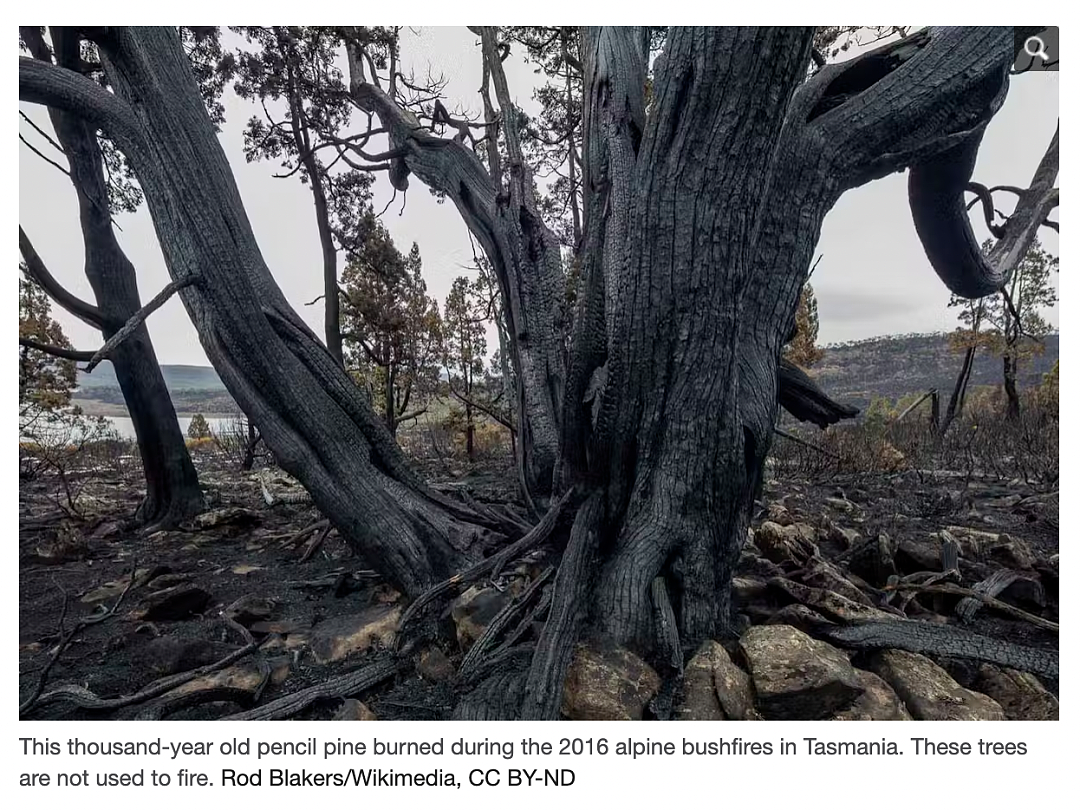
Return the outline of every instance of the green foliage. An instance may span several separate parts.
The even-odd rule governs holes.
[[[1059,272],[1059,259],[1044,250],[1036,239],[1001,292],[981,299],[969,300],[953,295],[948,306],[961,308],[957,318],[962,325],[949,337],[954,351],[961,353],[971,346],[986,350],[995,356],[1011,359],[1017,367],[1045,350],[1043,340],[1052,330],[1044,315],[1045,310],[1056,305],[1058,298],[1052,283],[1052,274]],[[994,243],[990,239],[982,245],[984,253],[988,252]]]
[[[241,98],[260,101],[264,115],[250,118],[244,132],[245,157],[248,161],[277,160],[285,171],[280,176],[298,175],[303,183],[317,187],[317,197],[324,197],[331,229],[338,244],[351,257],[362,250],[373,233],[375,217],[370,204],[372,175],[362,168],[370,163],[364,155],[365,140],[345,137],[355,108],[350,101],[346,81],[338,65],[343,40],[336,28],[287,26],[264,27],[240,26],[231,29],[247,39],[247,46],[219,62],[220,81],[232,80],[234,89]],[[368,38],[372,57],[381,62],[391,50],[396,51],[396,33],[385,29],[359,29],[354,35]]]
[[[35,478],[47,470],[55,474],[66,509],[78,512],[78,489],[69,474],[71,469],[85,463],[87,451],[117,440],[117,435],[105,419],[87,416],[70,402],[76,382],[75,361],[60,359],[44,352],[19,345],[19,465],[21,478]],[[20,263],[19,297],[19,338],[70,350],[71,345],[60,326],[51,316],[51,303],[43,290],[25,277],[26,267]]]
[[[795,316],[795,336],[783,349],[784,357],[802,368],[810,368],[824,356],[824,350],[816,346],[819,329],[819,322],[817,302],[812,286],[806,282],[800,293]]]
[[[188,438],[195,440],[206,439],[211,439],[211,433],[210,427],[205,417],[201,414],[195,414],[192,418],[187,431]]]
[[[19,346],[19,394],[20,434],[22,435],[39,423],[49,421],[71,407],[71,393],[75,386],[76,370],[74,361],[61,359],[37,350]],[[26,277],[26,266],[20,262],[19,299],[19,337],[40,343],[70,349],[71,345],[59,324],[51,318],[51,304],[45,292]]]
[[[466,277],[458,277],[454,281],[446,299],[443,318],[445,363],[453,382],[459,382],[463,393],[470,394],[477,379],[483,374],[486,354],[486,340],[484,322],[491,319],[490,298],[484,285],[480,280],[472,281]]]
[[[547,189],[538,201],[543,217],[566,248],[574,248],[581,235],[581,176],[582,98],[583,86],[579,28],[566,26],[554,27],[523,26],[502,28],[500,33],[512,48],[517,46],[524,50],[526,61],[535,65],[535,72],[543,74],[548,81],[534,90],[533,97],[540,106],[540,113],[533,119],[523,118],[520,128],[523,150],[535,176],[548,179]]]
[[[422,275],[422,261],[418,246],[414,243],[408,255],[402,256],[383,226],[376,221],[362,251],[352,257],[343,274],[343,334],[346,364],[357,380],[366,387],[378,410],[395,423],[387,425],[392,431],[401,417],[417,410],[434,392],[438,383],[442,328],[438,305],[427,293],[427,287]]]

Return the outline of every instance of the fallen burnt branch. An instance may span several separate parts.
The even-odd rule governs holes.
[[[920,593],[956,595],[977,600],[1001,612],[1044,629],[1054,632],[1059,632],[1059,624],[1035,615],[979,591],[947,583],[935,584],[899,583],[892,588],[898,590],[913,590]]]
[[[214,663],[157,681],[131,695],[114,698],[101,698],[84,687],[73,684],[61,686],[41,696],[35,708],[56,702],[69,702],[81,708],[98,711],[114,710],[134,705],[154,699],[190,681],[225,668],[251,654],[260,646],[261,642],[253,642],[233,652]]]
[[[162,696],[183,684],[225,668],[255,652],[263,642],[255,640],[249,631],[230,618],[227,608],[221,617],[226,625],[240,634],[245,641],[245,645],[215,662],[202,667],[155,681],[132,695],[109,698],[102,698],[86,688],[75,684],[63,685],[43,695],[26,709],[20,708],[20,716],[36,708],[56,702],[69,702],[81,708],[98,711],[114,710],[143,703]],[[270,671],[265,662],[260,662],[259,666],[263,679],[255,694],[256,700],[269,680]],[[136,579],[134,569],[131,582],[108,613],[90,623],[96,623],[113,614]],[[226,700],[232,699],[232,691],[226,687],[216,687],[205,691],[211,700],[210,693],[224,695],[219,699]],[[42,673],[41,680],[48,673],[48,666]]]
[[[391,677],[403,668],[403,662],[395,657],[389,657],[384,660],[368,665],[357,671],[296,692],[273,701],[263,706],[221,718],[228,721],[245,720],[269,720],[284,719],[295,715],[317,701],[352,697]]]
[[[60,639],[53,653],[40,672],[34,688],[29,696],[19,707],[20,718],[48,701],[53,692],[42,695],[49,673],[62,654],[82,630],[89,626],[101,623],[114,615],[136,581],[137,568],[133,563],[131,575],[127,584],[111,607],[102,612],[79,620],[67,633],[63,633],[63,625],[68,609],[67,593],[63,592],[64,597],[58,626],[60,634]]]
[[[814,631],[827,640],[845,648],[863,651],[894,648],[921,654],[977,660],[1027,672],[1056,680],[1059,676],[1059,656],[1057,652],[1029,647],[975,633],[957,627],[932,624],[915,620],[898,619],[894,620],[864,622],[847,626],[818,626]]]
[[[1037,603],[1041,606],[1045,606],[1045,592],[1040,582],[1021,572],[1003,569],[995,572],[990,576],[973,585],[973,590],[986,596],[995,597],[1007,590],[1015,583],[1023,583],[1031,588]],[[981,606],[986,603],[983,599],[974,597],[964,597],[956,607],[956,613],[963,621],[968,622],[972,621]]]

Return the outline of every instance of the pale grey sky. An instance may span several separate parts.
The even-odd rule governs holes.
[[[824,256],[812,280],[819,300],[820,342],[836,342],[896,333],[946,331],[955,327],[955,311],[945,308],[949,295],[929,266],[913,228],[906,202],[906,176],[900,173],[848,193],[826,219],[818,250]],[[322,305],[303,306],[322,292],[320,251],[310,193],[296,178],[274,179],[275,163],[246,164],[242,150],[242,127],[258,108],[228,93],[224,99],[227,121],[220,135],[265,259],[288,299],[318,334],[322,334]],[[1015,78],[1004,107],[989,125],[974,178],[988,185],[1008,184],[1026,186],[1055,129],[1058,112],[1058,73],[1029,73]],[[20,221],[52,272],[76,294],[94,300],[82,270],[82,248],[75,195],[67,178],[21,145],[19,165]],[[439,204],[414,177],[403,214],[399,216],[401,196],[382,217],[403,252],[416,240],[421,250],[429,292],[442,302],[453,281],[473,259],[467,231],[451,202]],[[404,64],[422,76],[429,68],[448,77],[448,104],[479,108],[480,58],[475,36],[464,28],[405,29],[402,50]],[[146,207],[133,215],[121,215],[119,239],[137,269],[141,296],[146,301],[170,281]],[[195,331],[179,300],[174,298],[150,317],[148,324],[161,363],[207,364]],[[540,79],[516,54],[506,61],[510,89],[525,111],[533,111],[532,91]],[[76,348],[95,348],[102,342],[94,330],[55,307],[55,314]],[[389,183],[380,175],[374,188],[377,211],[390,199]],[[39,125],[50,131],[47,117],[39,107],[19,105]],[[1040,235],[1047,250],[1058,253],[1057,235],[1045,228]],[[38,146],[41,139],[23,122],[19,130]],[[1004,212],[1011,210],[1009,195],[999,195]],[[987,235],[980,223],[976,231],[981,239]],[[1049,317],[1056,326],[1057,311]]]

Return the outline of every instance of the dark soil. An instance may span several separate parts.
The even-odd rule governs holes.
[[[59,641],[61,616],[65,627],[114,604],[135,570],[139,573],[114,616],[79,631],[50,670],[44,691],[63,684],[79,684],[102,698],[129,695],[165,675],[210,663],[245,644],[220,616],[225,608],[247,595],[273,600],[269,625],[253,625],[255,636],[278,633],[260,654],[279,672],[259,697],[259,704],[361,667],[376,651],[359,652],[334,663],[318,664],[307,647],[289,648],[289,634],[308,632],[329,620],[399,603],[399,595],[346,547],[333,530],[305,562],[300,561],[319,531],[295,542],[294,534],[322,517],[311,505],[265,505],[256,473],[241,473],[217,458],[200,461],[200,475],[214,511],[236,506],[246,510],[210,529],[190,526],[146,536],[130,520],[141,496],[138,470],[114,469],[77,478],[75,512],[57,496],[59,485],[49,477],[23,482],[20,487],[20,702],[30,695]],[[855,530],[866,538],[884,532],[894,539],[919,538],[948,526],[963,526],[1022,538],[1042,562],[1058,551],[1057,497],[1030,499],[1035,490],[1019,483],[920,476],[912,472],[821,481],[769,480],[755,526],[783,505],[790,518],[826,530],[833,525]],[[449,681],[422,677],[409,668],[361,697],[380,719],[445,719],[455,700]],[[171,586],[202,589],[210,597],[191,614],[170,620],[141,616],[148,595]],[[1031,646],[1057,646],[1057,635],[983,609],[971,628]],[[463,488],[480,501],[507,500],[514,480],[510,469],[468,470],[459,479],[440,483],[447,491]],[[133,718],[143,706],[98,713],[56,701],[32,712],[39,719]],[[209,702],[170,713],[168,719],[210,719],[239,711],[236,702]],[[342,703],[328,700],[304,710],[299,719],[329,719]],[[439,645],[456,668],[463,656],[452,639]],[[1057,593],[1048,591],[1043,616],[1057,620]],[[853,507],[836,508],[840,497]],[[1029,500],[1016,505],[1016,494]]]

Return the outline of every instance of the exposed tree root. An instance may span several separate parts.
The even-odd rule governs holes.
[[[469,678],[470,674],[481,666],[489,649],[493,646],[497,638],[509,625],[513,618],[527,606],[534,596],[547,582],[555,570],[555,566],[549,566],[516,598],[499,611],[465,655],[459,668],[459,678],[465,680]],[[514,638],[519,637],[534,617],[534,613],[529,611],[512,634]],[[513,642],[508,640],[504,647]],[[541,602],[547,602],[542,597]]]
[[[520,719],[558,719],[565,675],[571,661],[575,643],[585,616],[594,560],[599,546],[600,528],[604,510],[604,491],[598,490],[590,495],[576,515],[568,545],[556,577],[551,607],[536,647],[526,683],[520,715]]]
[[[550,537],[567,508],[576,501],[575,493],[571,489],[550,507],[541,520],[532,530],[502,550],[444,581],[417,598],[403,614],[400,625],[402,636],[411,623],[435,600],[456,588],[471,584],[486,574],[496,577],[507,563],[533,550],[541,545]]]
[[[663,576],[655,577],[650,588],[654,608],[658,645],[658,649],[661,655],[677,673],[682,673],[684,664],[683,654],[677,622],[667,589],[666,581]]]
[[[505,720],[517,717],[524,698],[525,685],[534,649],[531,645],[523,645],[505,651],[486,660],[472,687],[462,695],[454,709],[452,720]]]

